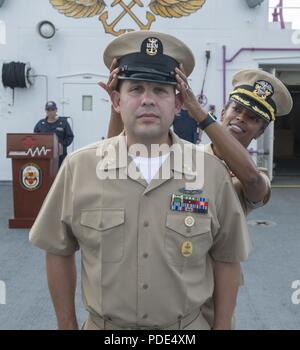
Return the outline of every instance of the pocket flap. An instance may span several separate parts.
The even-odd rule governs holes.
[[[167,217],[166,226],[170,229],[186,237],[190,237],[207,233],[211,231],[211,217],[205,217],[198,215],[200,214],[193,215],[193,213],[186,213],[186,215],[178,214],[168,214]],[[186,226],[185,221],[187,217],[191,217],[194,219],[194,223],[192,227]]]
[[[100,231],[104,231],[111,228],[121,225],[125,222],[125,212],[124,208],[97,208],[99,209],[81,210],[81,216],[80,225],[88,227]]]

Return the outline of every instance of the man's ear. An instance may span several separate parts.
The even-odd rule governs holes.
[[[110,99],[111,98],[112,105],[114,109],[117,113],[120,113],[120,92],[119,92],[115,90],[111,93]]]
[[[176,93],[175,100],[175,112],[178,113],[181,111],[183,104],[183,98],[181,94],[179,92],[177,95]]]

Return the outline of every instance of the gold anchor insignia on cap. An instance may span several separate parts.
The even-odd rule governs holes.
[[[158,51],[158,39],[154,38],[148,38],[146,53],[151,56],[153,56],[157,55]]]
[[[187,257],[191,256],[193,252],[193,245],[191,241],[184,241],[181,246],[181,252],[182,256]]]
[[[195,224],[195,219],[191,216],[189,216],[185,218],[185,225],[190,228],[191,226],[192,228]]]
[[[263,80],[259,81],[258,81],[255,83],[255,87],[254,94],[265,100],[270,96],[272,96],[274,93],[274,89],[272,85],[268,82]]]

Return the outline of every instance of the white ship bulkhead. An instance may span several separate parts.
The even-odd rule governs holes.
[[[74,143],[68,150],[72,151],[106,136],[111,107],[108,95],[96,84],[101,80],[105,82],[109,73],[102,60],[103,49],[115,37],[111,34],[106,33],[98,15],[90,18],[72,18],[58,12],[48,0],[4,1],[0,9],[0,75],[3,62],[19,61],[30,64],[33,84],[29,87],[12,89],[3,87],[0,81],[0,181],[12,180],[11,159],[6,159],[6,133],[31,133],[37,121],[45,116],[44,107],[47,100],[57,101],[59,116],[68,116],[75,135]],[[224,93],[227,97],[231,87],[231,80],[234,73],[241,69],[260,67],[277,75],[291,88],[295,102],[295,107],[291,116],[275,125],[270,126],[264,137],[249,146],[265,156],[258,156],[258,161],[268,168],[271,177],[275,158],[281,152],[283,157],[292,158],[296,156],[300,146],[300,103],[300,43],[292,42],[293,32],[290,28],[282,30],[279,23],[268,23],[269,12],[268,1],[263,1],[261,5],[251,9],[246,0],[206,0],[202,8],[187,17],[167,19],[156,15],[150,30],[164,31],[176,36],[191,46],[196,58],[196,68],[191,77],[191,85],[196,94],[200,93],[205,70],[206,59],[205,52],[210,50],[211,58],[208,68],[204,92],[207,99],[207,108],[211,105],[215,106],[216,115],[220,116],[224,100]],[[44,39],[37,31],[38,24],[44,20],[52,22],[57,30],[51,39]],[[140,29],[135,21],[127,12],[113,30]],[[146,11],[149,11],[149,1],[143,1],[144,7],[132,6],[131,10],[141,23],[147,23]],[[112,1],[106,1],[108,14],[107,22],[111,23],[123,10],[122,5],[111,6]],[[224,63],[224,46],[226,50],[226,59],[233,62]],[[273,152],[274,134],[277,135]],[[209,142],[205,136],[202,141]],[[242,51],[234,57],[241,49],[247,49]],[[257,50],[246,50],[253,47]],[[122,1],[128,5],[130,1]],[[224,68],[226,75],[224,84]],[[277,50],[285,48],[290,50]]]

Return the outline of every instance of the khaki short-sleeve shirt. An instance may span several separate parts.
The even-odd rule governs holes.
[[[166,176],[154,179],[148,184],[141,176],[137,178],[128,171],[133,161],[128,155],[125,137],[121,135],[86,147],[68,156],[64,162],[30,232],[30,239],[32,243],[50,253],[58,255],[70,255],[80,248],[82,263],[82,289],[85,306],[90,313],[101,316],[120,326],[128,327],[133,325],[149,327],[169,324],[199,308],[212,295],[214,286],[212,259],[225,262],[240,262],[247,258],[251,246],[244,215],[227,170],[223,163],[215,157],[205,153],[200,148],[185,142],[172,133],[173,144],[182,148],[188,144],[195,160],[199,156],[203,161],[202,166],[204,181],[201,187],[190,192],[186,188],[186,183],[192,179],[195,174],[190,165],[179,161],[171,154],[164,164],[169,165]],[[186,201],[189,195],[206,203],[202,212],[189,212],[177,211],[171,208],[172,195],[183,195]]]

